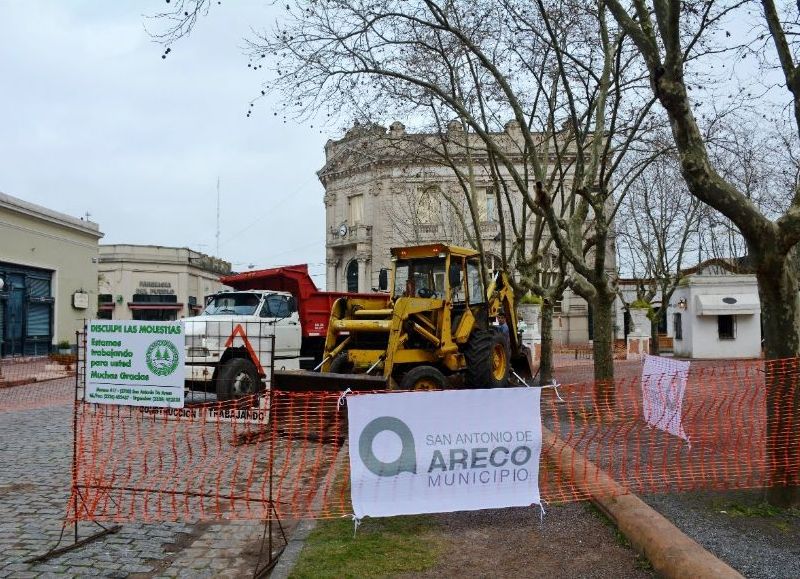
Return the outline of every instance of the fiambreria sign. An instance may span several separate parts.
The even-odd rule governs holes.
[[[511,388],[507,389],[368,394],[349,396],[348,401],[349,441],[352,501],[355,517],[379,516],[471,510],[540,504],[538,481],[541,446],[540,390],[536,388]]]

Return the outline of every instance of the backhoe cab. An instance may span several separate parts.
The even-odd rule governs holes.
[[[507,385],[511,359],[525,358],[519,343],[512,289],[504,272],[497,272],[485,289],[478,252],[473,250],[440,244],[392,248],[391,294],[387,304],[385,296],[340,298],[333,304],[320,373],[313,377],[304,371],[302,377],[295,375],[295,384],[305,383],[304,389],[334,390],[348,387],[362,389],[399,388],[403,390],[442,389],[457,385],[473,388],[503,387]],[[489,322],[502,311],[506,315],[508,333]],[[292,382],[282,372],[275,380],[279,388]]]

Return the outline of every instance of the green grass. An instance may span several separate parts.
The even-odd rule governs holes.
[[[745,504],[747,503],[735,502],[713,501],[712,503],[714,510],[731,518],[756,518],[767,519],[771,526],[784,533],[788,533],[792,531],[797,523],[791,520],[800,518],[800,509],[792,507],[788,508],[777,507],[764,502]]]
[[[321,521],[310,535],[302,551],[297,565],[289,576],[293,579],[332,577],[384,577],[401,573],[411,573],[423,571],[434,566],[441,551],[442,541],[433,531],[434,526],[426,517],[393,517],[377,519],[367,519],[363,521],[354,537],[354,525],[351,519]]]
[[[800,516],[800,510],[795,508],[783,508],[774,506],[764,502],[756,504],[744,504],[735,502],[725,503],[717,507],[720,513],[726,514],[731,517],[753,517],[768,518],[780,516]]]
[[[782,514],[782,509],[765,503],[762,503],[754,505],[747,505],[736,503],[730,503],[725,510],[730,517],[773,517]]]

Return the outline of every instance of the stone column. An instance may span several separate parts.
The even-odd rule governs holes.
[[[522,327],[522,344],[528,348],[528,356],[531,367],[541,358],[541,339],[540,320],[541,306],[537,304],[520,304],[517,308],[519,316],[518,324]]]
[[[651,328],[650,320],[647,316],[648,310],[643,308],[629,308],[631,319],[632,331],[628,334],[626,348],[626,357],[633,358],[641,357],[649,351]]]
[[[337,291],[336,283],[337,267],[339,263],[339,259],[332,257],[326,258],[326,264],[327,268],[326,273],[326,287],[327,291]]]
[[[364,293],[369,292],[371,288],[370,280],[367,279],[367,267],[368,257],[363,255],[357,255],[358,269],[358,293]]]

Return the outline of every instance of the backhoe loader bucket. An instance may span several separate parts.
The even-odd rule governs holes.
[[[388,388],[388,381],[386,377],[363,374],[347,374],[325,373],[301,370],[274,370],[272,388],[276,390],[297,392],[318,391],[342,391],[348,388],[354,391],[384,390]]]

